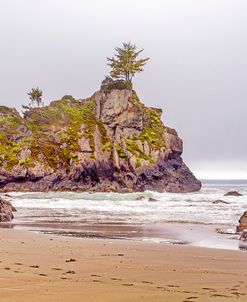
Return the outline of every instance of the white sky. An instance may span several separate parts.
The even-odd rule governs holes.
[[[151,106],[162,107],[164,124],[175,128],[184,142],[184,158],[189,167],[200,177],[216,178],[216,176],[227,178],[247,177],[247,141],[246,137],[247,123],[246,117],[247,105],[247,0],[127,0],[123,1],[99,0],[0,0],[0,103],[20,108],[20,104],[28,102],[26,93],[31,88],[38,85],[44,92],[46,103],[59,98],[65,94],[71,94],[76,98],[89,96],[98,89],[103,78],[109,71],[106,65],[106,56],[114,55],[114,47],[120,46],[122,41],[131,41],[144,50],[143,55],[151,58],[144,71],[133,80],[135,88],[144,103]]]

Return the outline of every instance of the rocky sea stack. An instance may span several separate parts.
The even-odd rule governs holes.
[[[22,118],[16,110],[0,105],[0,191],[54,191],[61,190],[84,191],[102,191],[125,192],[150,190],[174,192],[187,192],[200,190],[201,184],[192,174],[181,158],[182,150],[182,141],[178,136],[175,130],[163,125],[161,118],[162,109],[143,106],[135,91],[122,83],[111,83],[102,86],[100,91],[96,92],[91,98],[75,100],[72,96],[65,96],[60,100],[54,101],[48,106],[29,109]]]

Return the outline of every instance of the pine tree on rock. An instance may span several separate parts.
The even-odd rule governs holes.
[[[30,92],[27,93],[29,97],[30,101],[31,102],[27,105],[29,106],[23,105],[22,104],[23,109],[28,110],[31,108],[37,107],[41,107],[45,105],[44,104],[42,100],[43,91],[37,87],[38,88],[32,88]]]
[[[32,88],[32,89],[28,94],[32,105],[35,106],[39,107],[43,106],[42,98],[42,94],[43,94],[42,90],[37,87],[38,88]]]
[[[111,67],[112,70],[111,70],[110,74],[113,79],[122,80],[132,82],[132,80],[135,74],[140,72],[143,71],[143,67],[149,59],[149,58],[142,59],[138,59],[139,54],[144,50],[142,49],[138,51],[136,48],[136,45],[130,43],[130,42],[128,43],[123,43],[123,47],[122,48],[118,47],[115,48],[116,52],[117,52],[115,56],[111,58],[107,57],[108,63],[107,65]]]

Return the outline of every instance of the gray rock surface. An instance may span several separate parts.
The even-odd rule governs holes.
[[[13,215],[12,210],[15,208],[13,208],[11,203],[10,202],[5,200],[1,198],[0,199],[0,222],[7,222],[12,220],[13,219]]]
[[[237,196],[235,197],[239,196],[242,196],[242,194],[236,191],[230,191],[226,193],[225,192],[224,196]]]
[[[14,110],[4,106],[0,107],[0,114],[4,121],[0,126],[0,142],[3,146],[0,150],[0,191],[44,191],[55,190],[122,192],[153,190],[161,192],[187,192],[196,191],[201,188],[201,183],[195,177],[182,160],[183,144],[176,131],[164,125],[160,119],[162,110],[144,106],[134,91],[127,89],[112,89],[108,91],[103,90],[96,92],[91,98],[83,100],[75,100],[70,96],[65,96],[60,100],[52,102],[49,106],[33,109],[26,113],[24,119]]]
[[[239,225],[238,225],[236,230],[237,232],[241,232],[245,230],[247,231],[247,211],[245,211],[241,216],[239,221]]]

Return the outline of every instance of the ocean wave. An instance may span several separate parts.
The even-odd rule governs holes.
[[[92,193],[84,192],[80,193],[68,192],[22,193],[18,192],[9,193],[4,197],[9,199],[18,210],[15,214],[14,223],[19,223],[36,221],[38,223],[55,221],[59,223],[89,223],[113,222],[133,223],[133,222],[142,224],[146,223],[167,222],[193,223],[210,224],[221,224],[236,225],[242,212],[247,209],[247,191],[246,186],[239,187],[238,191],[244,195],[239,197],[231,196],[223,196],[227,191],[237,189],[234,187],[227,187],[217,184],[218,186],[204,185],[201,191],[192,193],[160,193],[151,191],[147,191],[142,193]],[[222,199],[229,204],[213,204],[212,202],[218,199]],[[157,200],[150,203],[149,198]],[[137,200],[140,196],[144,197],[141,200]]]

